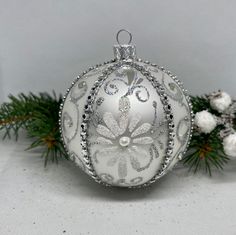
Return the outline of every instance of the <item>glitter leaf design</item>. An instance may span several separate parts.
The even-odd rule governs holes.
[[[130,157],[130,161],[133,168],[133,169],[138,170],[140,167],[140,163],[136,155],[135,154],[131,154]]]
[[[139,114],[137,114],[131,118],[129,126],[129,132],[132,132],[135,128],[141,119],[141,115]]]
[[[113,113],[107,112],[105,114],[104,112],[103,119],[105,123],[109,129],[116,137],[119,136],[120,132],[120,128],[117,122],[114,118],[112,114]]]
[[[137,156],[141,157],[141,159],[144,158],[149,158],[148,154],[147,156],[147,151],[145,150],[141,147],[134,145],[130,148],[131,152],[132,152]]]
[[[133,139],[133,143],[138,144],[144,144],[144,145],[148,144],[152,144],[153,143],[153,139],[150,137],[139,137],[141,138],[137,138]]]
[[[131,135],[131,137],[135,137],[139,135],[143,134],[149,131],[151,127],[151,124],[147,123],[144,123],[134,131]]]
[[[124,96],[122,96],[119,101],[119,110],[123,113],[128,112],[130,108],[130,102],[128,97]]]
[[[106,127],[102,125],[99,124],[96,129],[96,130],[99,134],[108,138],[115,139],[115,137],[113,133]]]
[[[126,113],[122,113],[120,116],[119,122],[120,128],[120,133],[118,134],[122,135],[126,130],[128,125],[128,120],[129,122],[128,118],[128,114]]]
[[[101,137],[98,137],[96,141],[100,144],[109,144],[109,145],[114,143],[110,140],[100,136]]]
[[[103,145],[100,149],[95,151],[94,160],[98,156],[107,157],[107,166],[114,167],[117,163],[118,167],[118,175],[121,181],[123,179],[127,176],[128,162],[131,168],[139,172],[144,170],[148,168],[153,160],[153,154],[149,152],[150,147],[146,148],[141,147],[144,145],[149,145],[153,144],[153,138],[149,136],[140,136],[147,133],[151,129],[151,124],[147,123],[143,123],[141,126],[137,126],[141,119],[141,114],[136,114],[129,119],[129,112],[130,106],[129,97],[124,96],[119,99],[119,111],[120,111],[118,120],[116,120],[111,112],[105,112],[102,118],[104,122],[104,125],[98,124],[96,129],[100,136],[96,140],[97,143]],[[123,144],[123,140],[128,140],[127,144]],[[98,160],[94,162],[99,163]]]

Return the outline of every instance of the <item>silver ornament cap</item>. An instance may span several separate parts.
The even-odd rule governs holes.
[[[136,55],[136,49],[135,45],[131,45],[130,43],[132,42],[132,34],[128,31],[124,29],[122,29],[118,31],[116,38],[118,44],[113,46],[114,54],[116,60],[135,60],[137,58]],[[129,39],[128,44],[121,44],[120,41],[119,37],[122,32],[125,32],[129,35]]]

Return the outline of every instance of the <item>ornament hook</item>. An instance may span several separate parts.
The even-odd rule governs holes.
[[[118,31],[116,35],[116,39],[118,44],[121,46],[121,44],[119,38],[120,33],[124,32],[128,33],[129,37],[128,45],[129,44],[130,44],[132,40],[132,35],[129,31],[125,29],[122,29]]]

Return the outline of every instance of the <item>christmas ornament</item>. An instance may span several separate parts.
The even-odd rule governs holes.
[[[192,122],[192,115],[190,99],[179,80],[169,72],[155,64],[137,58],[135,45],[131,45],[132,36],[127,30],[120,30],[117,34],[118,45],[114,46],[115,59],[92,67],[78,76],[67,91],[60,109],[60,122],[62,139],[70,157],[88,174],[96,181],[108,186],[137,187],[149,185],[167,173],[183,156],[191,138]],[[129,44],[121,44],[119,40],[121,32],[127,32],[130,38]]]
[[[214,130],[217,125],[217,121],[215,117],[212,114],[205,110],[198,112],[195,115],[194,123],[198,128],[200,132],[205,133],[209,133]]]

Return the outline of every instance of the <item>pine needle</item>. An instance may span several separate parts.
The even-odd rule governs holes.
[[[40,93],[37,95],[30,93],[26,95],[22,93],[17,96],[9,95],[9,102],[3,103],[0,107],[0,131],[5,131],[2,139],[10,138],[14,136],[17,141],[20,129],[24,129],[33,142],[27,149],[28,150],[34,149],[39,147],[43,149],[42,156],[45,160],[44,162],[45,168],[50,158],[54,162],[58,162],[58,156],[68,158],[68,157],[64,150],[63,145],[60,138],[58,118],[59,118],[59,112],[60,104],[62,101],[62,96],[57,97],[54,91],[52,95],[48,93]]]

